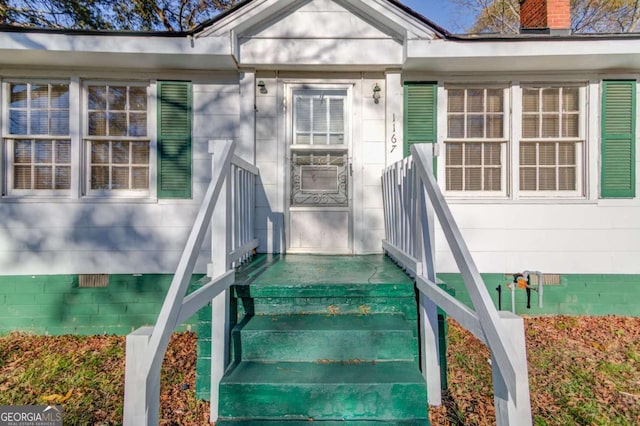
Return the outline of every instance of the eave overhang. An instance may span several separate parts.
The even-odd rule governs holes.
[[[70,67],[116,69],[146,69],[161,70],[170,69],[193,70],[236,70],[236,64],[231,53],[229,36],[221,36],[204,39],[195,39],[190,33],[179,36],[108,34],[64,33],[48,32],[0,31],[0,67]]]
[[[614,71],[619,72],[640,70],[640,40],[634,37],[618,37],[614,38],[596,37],[571,37],[555,39],[551,38],[543,39],[499,39],[493,40],[471,39],[425,40],[409,40],[407,44],[407,56],[403,69],[407,71],[439,73],[473,73],[516,72],[520,73],[581,71],[598,72]]]

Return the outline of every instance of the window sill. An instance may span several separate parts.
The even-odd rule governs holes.
[[[157,198],[112,197],[109,198],[93,196],[88,196],[77,198],[72,198],[68,195],[62,196],[56,196],[44,195],[40,196],[34,195],[25,196],[9,195],[0,198],[0,203],[26,204],[45,203],[68,204],[93,203],[143,204],[157,204],[158,202]]]
[[[504,204],[506,205],[511,204],[515,205],[522,204],[542,204],[553,205],[562,204],[566,205],[587,204],[591,204],[595,205],[598,204],[598,200],[582,198],[522,198],[518,199],[504,198],[452,198],[445,196],[446,199],[449,204]]]

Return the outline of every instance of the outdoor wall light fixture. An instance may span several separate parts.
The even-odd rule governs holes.
[[[258,87],[261,94],[267,94],[268,92],[266,85],[264,81],[260,80],[257,84],[257,88]]]
[[[380,99],[381,95],[381,89],[377,82],[373,89],[373,96],[374,102],[375,104],[379,104]]]

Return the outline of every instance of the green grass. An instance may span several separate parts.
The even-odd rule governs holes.
[[[83,337],[71,336],[49,337],[13,333],[0,338],[0,405],[36,405],[48,403],[42,398],[54,395],[64,395],[71,391],[69,399],[63,403],[65,425],[97,425],[104,426],[121,424],[123,415],[125,342],[124,337],[108,336]],[[188,333],[179,333],[174,336],[167,352],[161,380],[162,424],[205,425],[209,405],[195,399],[195,335]]]

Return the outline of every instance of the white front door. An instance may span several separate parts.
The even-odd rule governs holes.
[[[289,86],[289,107],[288,109],[290,128],[288,146],[289,177],[288,182],[289,201],[287,238],[288,252],[308,253],[347,254],[352,253],[351,176],[350,155],[350,124],[348,119],[350,107],[350,92],[347,87],[319,86]]]

